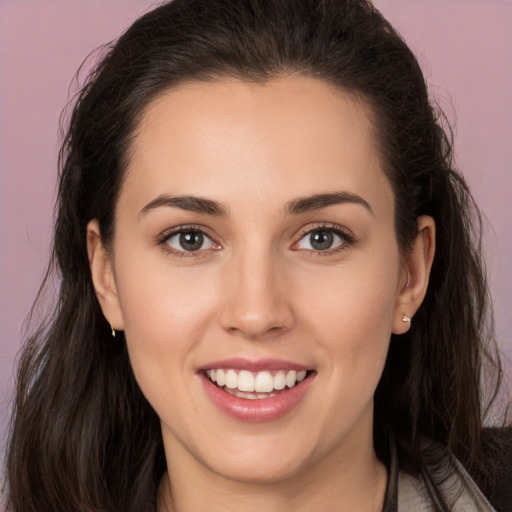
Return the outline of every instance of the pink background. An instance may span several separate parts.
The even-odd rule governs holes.
[[[114,38],[136,17],[158,2],[152,0],[0,0],[0,448],[2,452],[13,383],[12,368],[21,340],[22,325],[37,291],[48,259],[55,185],[59,114],[76,88],[69,86],[76,70],[91,49]],[[377,0],[376,4],[404,36],[417,55],[431,85],[431,91],[456,126],[457,160],[487,218],[486,249],[501,346],[508,357],[507,373],[512,374],[512,317],[508,314],[512,305],[512,280],[509,263],[512,259],[512,45],[512,3],[508,0]]]

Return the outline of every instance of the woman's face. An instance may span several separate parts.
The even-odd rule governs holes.
[[[274,481],[337,462],[372,449],[373,396],[384,366],[391,332],[404,332],[408,326],[401,318],[407,312],[407,269],[401,261],[395,235],[393,193],[383,172],[366,105],[341,91],[316,79],[294,76],[255,85],[234,80],[187,84],[164,93],[147,108],[132,146],[127,173],[117,205],[114,246],[96,281],[104,312],[115,328],[124,330],[133,369],[139,385],[160,418],[170,470],[188,467],[243,481]]]

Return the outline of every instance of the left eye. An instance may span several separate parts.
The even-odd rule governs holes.
[[[197,230],[186,230],[173,233],[166,239],[165,243],[172,248],[178,251],[195,252],[201,250],[216,248],[216,244],[205,234],[201,231]]]
[[[315,251],[325,251],[338,248],[347,242],[347,237],[333,229],[321,228],[310,231],[307,233],[295,244],[294,248],[299,249],[303,249]]]

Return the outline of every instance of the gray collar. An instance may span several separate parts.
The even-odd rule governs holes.
[[[496,512],[484,495],[459,461],[452,455],[446,455],[438,468],[428,467],[430,473],[434,475],[448,475],[444,478],[438,478],[441,483],[438,488],[441,495],[452,512]],[[425,484],[422,478],[411,475],[398,469],[398,458],[394,449],[389,470],[389,482],[394,482],[392,486],[395,491],[395,496],[386,496],[386,505],[384,509],[388,512],[432,512],[433,505]]]

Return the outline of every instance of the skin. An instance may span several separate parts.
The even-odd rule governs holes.
[[[165,92],[148,106],[137,132],[116,210],[115,238],[108,250],[103,246],[97,221],[88,225],[88,247],[94,285],[105,316],[116,329],[124,331],[133,369],[140,387],[160,417],[168,467],[159,492],[159,510],[198,511],[381,510],[386,486],[386,470],[374,455],[372,435],[373,396],[385,363],[391,333],[401,334],[409,328],[402,315],[413,316],[425,294],[434,251],[434,223],[430,217],[418,218],[418,237],[410,253],[400,256],[394,229],[394,195],[382,170],[368,108],[363,102],[324,82],[301,76],[288,76],[257,85],[225,79],[209,83],[192,83]],[[204,392],[196,370],[206,363],[231,357],[284,359],[315,370],[314,380],[300,403],[284,417],[266,423],[249,423],[230,418],[216,408]],[[190,211],[169,204],[143,209],[162,194],[206,198],[222,204],[224,215]],[[291,214],[289,203],[314,194],[350,193],[367,203],[348,201]],[[171,229],[191,226],[202,229],[208,237],[199,251],[185,252],[177,236],[165,239]],[[317,228],[341,230],[328,250],[314,250],[308,233]]]

